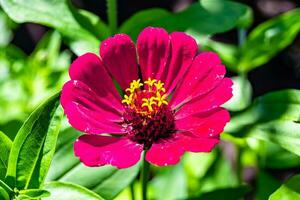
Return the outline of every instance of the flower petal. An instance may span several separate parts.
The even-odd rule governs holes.
[[[158,166],[164,166],[173,165],[177,164],[180,160],[181,156],[183,155],[185,151],[196,152],[210,152],[213,148],[220,140],[217,138],[203,138],[195,137],[191,136],[188,132],[179,133],[175,134],[171,139],[162,140],[157,143],[152,144],[151,148],[147,151],[146,156],[146,160],[152,164]]]
[[[149,78],[153,78],[160,79],[160,75],[158,74],[159,70],[165,68],[166,63],[169,55],[170,42],[168,33],[162,28],[158,28],[148,27],[143,30],[138,37],[137,42],[137,49],[142,76],[144,81]]]
[[[209,152],[214,148],[216,144],[218,144],[220,140],[217,138],[200,138],[192,137],[182,134],[178,137],[180,137],[180,143],[184,148],[186,151],[193,152]]]
[[[182,106],[176,113],[176,119],[179,119],[184,118],[190,115],[192,115],[203,112],[207,112],[208,111],[216,108],[220,106],[230,99],[232,96],[232,84],[233,84],[230,78],[224,78],[220,84],[215,88],[213,90],[206,94],[193,99]]]
[[[91,53],[87,53],[77,58],[72,64],[69,71],[70,77],[73,80],[77,80],[82,82],[92,89],[99,97],[107,98],[116,106],[121,110],[123,109],[123,105],[121,103],[121,98],[117,90],[112,81],[112,80],[99,57]]]
[[[179,137],[175,136],[169,139],[163,140],[162,140],[158,143],[156,143],[152,144],[151,148],[147,151],[146,156],[146,160],[152,164],[154,165],[161,166],[175,165],[176,164],[180,161],[181,156],[184,154],[184,150],[183,146],[181,146],[179,142],[180,142]]]
[[[81,162],[82,162],[86,165],[91,167],[96,166],[111,165],[121,169],[122,168],[127,168],[132,166],[136,164],[140,159],[141,152],[143,151],[142,145],[133,142],[125,137],[118,138],[116,137],[112,137],[93,135],[83,135],[78,138],[74,145],[74,151],[76,156],[80,158]]]
[[[167,91],[167,93],[170,93],[178,83],[178,82],[183,76],[190,66],[198,50],[198,47],[196,42],[193,38],[186,34],[182,32],[174,32],[170,34],[171,49],[170,50],[170,56],[168,60],[166,68],[162,68],[163,71],[161,80],[165,83],[165,87]]]
[[[203,52],[198,55],[193,62],[193,63],[184,77],[178,85],[173,94],[170,103],[171,107],[174,109],[181,105],[181,104],[206,93],[210,91],[220,83],[224,77],[226,72],[225,66],[221,65],[221,61],[217,54],[210,52]]]
[[[101,43],[100,52],[101,57],[107,69],[121,86],[124,89],[128,88],[132,80],[138,79],[138,70],[136,50],[133,42],[128,35],[124,34],[118,34],[113,37],[109,38],[105,40]]]
[[[121,125],[116,122],[120,122],[122,115],[120,110],[108,99],[104,97],[99,96],[88,86],[82,82],[77,80],[68,81],[63,87],[61,98],[61,103],[68,118],[71,125],[77,129],[81,131],[93,134],[106,133],[123,133],[124,131],[121,126]]]
[[[225,126],[228,121],[229,123],[230,117],[229,113],[226,109],[222,108],[218,108],[211,111],[205,113],[201,113],[194,115],[189,116],[175,121],[176,125],[176,127],[179,131],[188,132],[192,133],[195,136],[203,138],[219,138],[219,134],[223,131]]]

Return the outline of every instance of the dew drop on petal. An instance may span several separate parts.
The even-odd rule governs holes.
[[[73,81],[74,86],[78,87],[76,86],[78,86],[78,81],[76,80]]]

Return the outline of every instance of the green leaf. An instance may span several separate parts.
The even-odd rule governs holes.
[[[241,56],[240,61],[238,65],[239,71],[243,72],[247,72],[253,69],[266,63],[278,53],[292,43],[300,30],[300,9],[295,9],[263,23],[258,26],[250,33],[248,38],[241,51]]]
[[[86,11],[81,11],[74,8],[68,0],[0,0],[2,6],[7,14],[15,21],[19,23],[30,22],[41,24],[51,27],[59,31],[62,35],[66,37],[66,42],[68,42],[73,51],[77,54],[82,54],[88,51],[91,52],[98,52],[99,40],[109,36],[109,31],[106,25],[96,16]]]
[[[257,190],[255,191],[256,199],[260,200],[264,200],[268,199],[269,195],[273,193],[274,191],[280,187],[280,182],[272,176],[266,172],[262,170],[260,170],[257,176],[257,187],[256,185]]]
[[[47,177],[47,181],[59,181],[75,183],[85,187],[97,193],[106,199],[112,199],[116,196],[133,181],[136,177],[139,171],[139,164],[130,168],[119,170],[111,166],[98,167],[94,168],[84,166],[74,154],[73,149],[73,144],[77,138],[82,134],[78,132],[71,128],[69,128],[64,131],[60,133],[57,146],[57,150],[55,154],[54,158]]]
[[[118,31],[118,32],[122,33],[126,33],[133,37],[135,40],[142,29],[148,26],[154,26],[154,24],[163,19],[172,17],[172,14],[166,10],[158,8],[154,8],[152,9],[148,9],[140,11],[136,13],[124,22],[120,27]]]
[[[9,195],[6,191],[5,189],[0,186],[0,199],[3,200],[10,200]]]
[[[151,185],[152,185],[154,189],[153,196],[149,199],[162,199],[167,200],[178,199],[182,199],[187,197],[187,178],[185,174],[183,166],[179,163],[178,165],[161,169],[159,174],[157,174],[155,178],[151,181]]]
[[[247,10],[244,15],[239,18],[237,25],[238,28],[247,28],[251,26],[254,20],[253,11],[251,8],[252,7],[247,7]]]
[[[169,31],[184,31],[191,30],[191,31],[203,34],[212,34],[217,33],[224,32],[231,29],[235,27],[237,23],[239,18],[244,15],[247,11],[247,6],[242,4],[230,1],[214,0],[203,0],[199,3],[195,3],[190,6],[186,9],[180,12],[176,13],[171,13],[165,10],[156,8],[142,11],[135,14],[130,18],[124,22],[118,32],[123,32],[129,34],[136,40],[138,34],[144,27],[149,26],[157,26],[166,28]]]
[[[217,189],[219,189],[238,186],[238,182],[237,175],[233,170],[230,161],[218,152],[217,158],[209,169],[208,171],[203,178],[198,181],[202,181],[200,182],[201,187],[197,192],[195,195],[213,191]]]
[[[216,158],[216,152],[215,150],[209,153],[185,153],[183,161],[185,172],[188,177],[187,179],[189,188],[188,188],[190,192],[194,194],[198,192],[202,184],[202,181],[198,181],[200,180],[204,177],[209,170],[210,168],[213,164]]]
[[[263,140],[272,142],[277,144],[289,151],[300,156],[300,124],[291,121],[283,120],[274,120],[276,121],[268,122],[263,124],[257,125],[251,128],[247,131],[248,133],[248,137],[252,137]]]
[[[240,187],[225,188],[219,189],[201,194],[199,197],[194,197],[186,199],[189,200],[217,200],[224,199],[233,200],[237,200],[241,199],[245,196],[248,191],[249,193],[249,187],[245,186],[238,186]]]
[[[226,68],[232,71],[236,72],[237,70],[237,65],[238,59],[237,61],[238,54],[238,50],[239,50],[236,46],[229,44],[224,43],[215,41],[211,39],[203,38],[200,37],[197,41],[200,45],[201,49],[207,51],[213,51],[217,53],[221,57],[222,61],[226,66]],[[193,35],[197,40],[197,37],[198,36]]]
[[[8,45],[12,38],[12,31],[9,26],[9,19],[5,13],[1,10],[0,11],[0,28],[1,32],[0,37],[0,47],[2,47]]]
[[[11,187],[16,187],[19,189],[32,189],[39,188],[43,182],[48,171],[55,149],[56,142],[58,135],[63,114],[62,108],[59,105],[59,94],[56,94],[36,109],[28,118],[20,129],[13,143],[10,153],[7,174],[7,181]]]
[[[265,160],[264,165],[266,168],[281,169],[291,168],[298,167],[300,166],[300,157],[291,152],[287,151],[281,147],[273,143],[269,142],[266,142],[264,143],[265,147]]]
[[[242,110],[246,108],[251,104],[252,98],[252,88],[251,84],[247,78],[243,76],[238,76],[230,78],[233,80],[233,97],[227,102],[223,105],[226,108],[231,111],[238,111]]]
[[[50,196],[50,192],[46,191],[47,190],[35,189],[30,189],[26,190],[21,190],[18,195],[17,200],[35,199],[41,199],[41,198]]]
[[[100,196],[93,192],[81,186],[75,184],[59,182],[50,182],[45,184],[45,189],[51,193],[52,194],[48,197],[42,199],[45,200],[61,200],[72,199],[76,198],[76,200],[99,200],[104,199],[100,197]]]
[[[255,99],[252,105],[245,111],[234,114],[230,122],[226,127],[225,131],[233,134],[237,136],[243,136],[239,131],[247,131],[248,128],[250,128],[256,124],[261,124],[266,122],[270,122],[276,120],[285,120],[293,122],[297,122],[299,118],[300,114],[300,90],[293,89],[283,90],[269,93]]]
[[[282,91],[278,91],[267,94],[256,99],[251,107],[245,111],[234,116],[226,128],[225,131],[239,137],[251,137],[275,143],[287,150],[295,154],[300,155],[300,123],[298,123],[300,110],[300,90],[284,90]]]
[[[0,131],[0,150],[1,154],[0,155],[0,180],[4,180],[6,174],[8,161],[9,155],[11,148],[12,142],[4,133]]]
[[[300,186],[299,188],[300,182],[300,176],[299,174],[292,177],[287,181],[277,190],[269,197],[269,200],[293,200],[300,199]]]

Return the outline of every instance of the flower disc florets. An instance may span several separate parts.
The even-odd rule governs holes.
[[[125,90],[126,93],[122,101],[125,105],[126,109],[124,116],[124,120],[123,125],[126,129],[131,139],[132,140],[138,143],[143,144],[145,149],[150,148],[153,142],[156,142],[161,139],[168,138],[175,132],[174,114],[169,107],[168,104],[166,91],[164,87],[164,83],[159,80],[148,78],[148,80],[143,83],[140,82],[140,79],[134,80],[130,83],[130,87]]]

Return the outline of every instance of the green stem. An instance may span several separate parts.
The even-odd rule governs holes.
[[[4,189],[10,194],[14,192],[13,189],[12,189],[5,183],[1,180],[0,181],[0,186]]]
[[[236,146],[237,150],[237,161],[236,165],[237,175],[237,179],[240,186],[243,182],[243,168],[241,160],[242,153],[243,151],[241,147]]]
[[[130,189],[131,199],[134,200],[135,200],[135,195],[134,186],[134,182],[136,181],[133,181],[130,185]]]
[[[245,43],[247,35],[247,33],[246,29],[242,28],[240,29],[238,29],[238,44],[240,47]]]
[[[243,148],[236,145],[237,154],[236,163],[236,167],[238,182],[240,184],[242,184],[243,180],[243,167],[241,157],[242,159]],[[238,46],[241,48],[244,44],[246,42],[247,36],[247,30],[243,28],[239,28],[241,29],[238,29]],[[245,72],[240,71],[239,74],[239,76],[245,79],[247,79],[247,73]],[[245,88],[245,85],[240,86],[243,88]],[[242,83],[245,84],[245,82]]]
[[[147,200],[147,187],[149,172],[150,164],[146,161],[145,156],[147,151],[145,149],[143,156],[143,161],[141,174],[142,188],[142,200]]]
[[[112,33],[112,34],[116,33],[117,29],[117,0],[107,0],[107,9],[108,21],[109,27]]]

